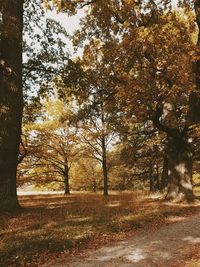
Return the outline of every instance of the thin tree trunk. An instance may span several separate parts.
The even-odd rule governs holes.
[[[96,180],[94,178],[93,183],[93,187],[92,185],[93,193],[96,193]]]
[[[0,209],[10,211],[19,208],[16,189],[16,173],[17,169],[22,120],[23,104],[22,79],[22,40],[23,18],[23,0],[7,0],[5,1],[1,1],[2,21],[1,43],[0,52]]]
[[[104,196],[108,196],[108,177],[107,160],[107,152],[106,143],[105,124],[105,117],[103,104],[102,103],[101,110],[101,114],[102,128],[103,132],[102,133],[101,143],[102,149],[102,164],[103,172],[104,188],[104,193],[103,191]]]
[[[156,183],[155,187],[156,191],[159,191],[160,189],[160,183],[159,170],[159,166],[157,162],[156,163],[156,167],[155,165],[156,169]]]
[[[185,136],[179,136],[181,137],[177,138],[170,137],[169,140],[168,144],[169,148],[168,163],[168,178],[169,176],[168,191],[166,197],[167,200],[182,200],[193,201],[194,199],[192,179],[192,155],[191,151],[190,146],[186,140]]]
[[[105,140],[105,136],[103,136],[102,139],[102,152],[103,156],[102,165],[103,171],[104,187],[104,193],[102,193],[106,196],[108,196],[108,178],[107,163],[106,147]]]
[[[103,170],[104,184],[104,195],[107,196],[108,196],[108,178],[107,167],[106,158],[104,158],[103,163]]]
[[[97,183],[95,177],[95,171],[93,165],[92,168],[92,175],[93,179],[92,188],[93,193],[96,193],[97,189]]]
[[[64,193],[65,195],[69,195],[70,193],[69,178],[69,171],[68,162],[64,167],[65,171],[64,169]]]
[[[154,192],[154,187],[153,178],[154,177],[150,176],[150,181],[149,188],[150,192]]]
[[[126,177],[124,175],[122,178],[122,184],[120,190],[123,191],[125,190],[126,186],[125,187],[126,181]]]

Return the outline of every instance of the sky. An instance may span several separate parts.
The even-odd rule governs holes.
[[[64,13],[57,13],[56,10],[52,10],[54,11],[48,11],[46,16],[59,22],[66,30],[69,35],[72,35],[74,31],[78,29],[79,27],[79,25],[80,19],[84,17],[84,11],[82,10],[78,11],[77,15],[69,17]],[[72,53],[74,52],[72,43],[69,41],[67,41],[67,47],[71,54]],[[76,56],[81,56],[83,51],[80,47],[76,53]]]
[[[56,10],[52,10],[54,11],[48,11],[46,16],[56,20],[60,22],[62,26],[66,28],[66,29],[69,34],[73,34],[73,33],[79,26],[79,22],[82,17],[84,17],[84,12],[85,11],[81,10],[77,13],[77,15],[69,17],[64,13],[57,13]]]

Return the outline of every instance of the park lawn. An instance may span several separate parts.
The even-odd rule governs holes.
[[[73,253],[83,252],[87,249],[93,249],[115,240],[121,240],[132,236],[139,231],[148,229],[152,227],[156,228],[162,224],[167,223],[172,223],[200,211],[200,207],[198,203],[190,204],[178,204],[165,202],[160,198],[155,198],[155,195],[151,195],[138,192],[132,193],[128,192],[124,193],[118,193],[114,192],[109,196],[104,198],[101,194],[83,193],[72,194],[68,196],[56,195],[19,196],[21,205],[26,209],[23,212],[12,214],[5,213],[0,215],[0,266],[41,266],[45,261],[59,256],[60,258]]]

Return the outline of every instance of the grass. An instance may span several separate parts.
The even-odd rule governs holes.
[[[113,194],[108,197],[104,197],[99,194],[76,194],[68,196],[57,195],[23,196],[19,198],[22,206],[26,208],[25,212],[11,215],[6,213],[0,215],[0,266],[39,266],[48,259],[63,254],[75,253],[78,251],[83,251],[87,248],[94,248],[110,242],[114,240],[119,240],[134,235],[137,231],[151,227],[155,227],[160,224],[174,222],[177,217],[181,217],[193,214],[200,210],[199,205],[172,204],[153,198],[149,195],[145,195],[138,192],[134,193]]]

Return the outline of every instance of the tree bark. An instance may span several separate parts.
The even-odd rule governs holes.
[[[64,193],[65,195],[69,195],[70,193],[69,178],[69,170],[68,163],[66,163],[66,165],[64,167]]]
[[[106,147],[105,136],[103,136],[102,139],[102,165],[103,171],[104,187],[104,196],[108,196],[108,177],[107,162]]]
[[[23,0],[7,0],[1,1],[2,25],[0,55],[0,210],[12,211],[13,210],[19,208],[16,189],[16,175],[18,160],[20,139],[23,108],[22,76],[22,40],[23,18]]]
[[[175,138],[170,136],[168,139],[168,180],[169,178],[168,185],[168,189],[166,197],[167,200],[182,200],[193,201],[194,199],[192,179],[192,154],[191,149],[186,137],[180,134],[179,138]]]

